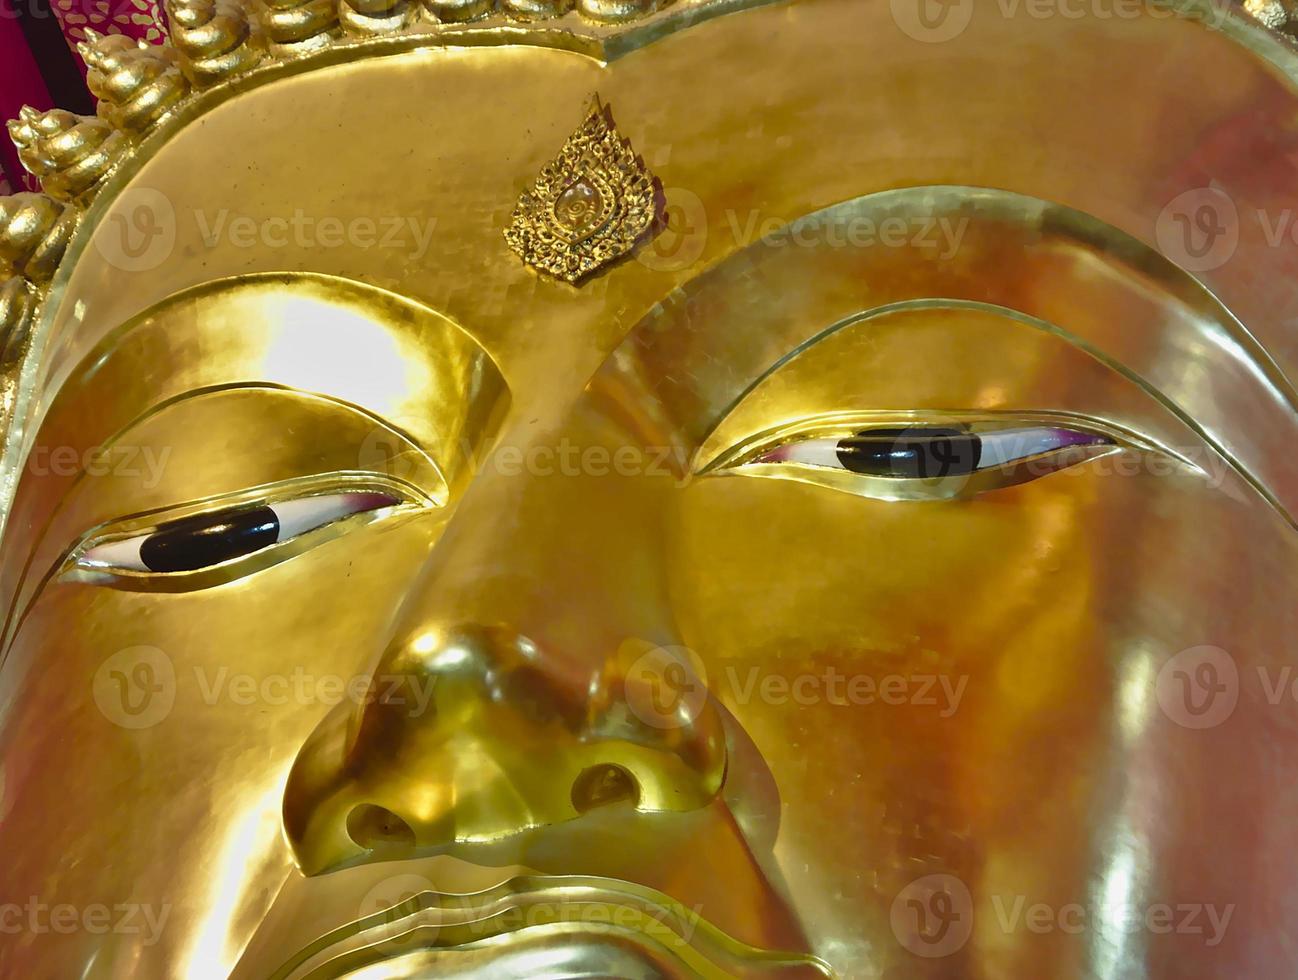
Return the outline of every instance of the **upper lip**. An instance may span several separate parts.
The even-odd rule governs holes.
[[[665,976],[772,977],[781,976],[834,977],[828,965],[812,955],[759,950],[731,937],[696,913],[653,889],[616,879],[580,876],[519,876],[480,892],[463,895],[424,891],[390,908],[331,930],[293,955],[271,976],[271,980],[313,980],[344,976],[367,965],[408,956],[432,957],[476,950],[493,960],[524,952],[520,947],[542,946],[550,952],[579,945],[589,948],[616,946],[623,959],[650,967]]]

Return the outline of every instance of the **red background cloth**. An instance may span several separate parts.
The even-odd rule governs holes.
[[[86,27],[102,34],[122,34],[157,44],[165,38],[165,22],[157,0],[0,0],[0,122],[14,119],[23,104],[44,110],[58,105],[77,111],[91,111],[93,101],[84,87],[84,65],[75,51],[75,43],[84,39]],[[36,188],[20,165],[12,143],[6,133],[0,135],[0,193]],[[60,35],[70,54],[49,47]],[[43,49],[39,41],[42,36],[47,43]]]

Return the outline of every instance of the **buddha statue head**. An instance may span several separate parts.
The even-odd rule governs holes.
[[[3,411],[0,696],[0,974],[98,978],[565,977],[1290,977],[1295,966],[1296,869],[1288,847],[1298,727],[1292,677],[1298,561],[1296,242],[1290,223],[1298,105],[1292,49],[1241,10],[1210,5],[691,0],[378,0],[176,0],[164,48],[92,35],[83,47],[99,116],[26,112],[9,129],[46,192],[0,199]]]

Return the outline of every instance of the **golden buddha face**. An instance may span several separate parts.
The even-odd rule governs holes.
[[[272,65],[175,120],[100,189],[38,317],[0,575],[7,613],[0,670],[0,972],[22,977],[931,977],[1292,975],[1294,868],[1284,848],[1297,705],[1287,690],[1298,566],[1294,398],[1280,274],[1296,253],[1250,216],[1278,214],[1285,186],[1266,168],[1290,141],[1293,91],[1239,39],[1189,19],[978,15],[938,44],[886,6],[814,0],[749,8],[683,30],[674,19],[599,59],[545,35],[483,32],[470,47],[423,39]],[[578,126],[592,91],[665,190],[665,217],[624,257],[570,282],[527,266],[503,236],[520,195]],[[1205,168],[1235,210],[1234,251],[1216,265],[1199,239]],[[598,173],[562,196],[555,219],[583,229],[606,220],[616,188]],[[1267,152],[1250,168],[1210,157],[1220,134]]]

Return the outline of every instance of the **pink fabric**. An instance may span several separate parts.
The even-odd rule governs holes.
[[[165,37],[164,18],[157,0],[49,0],[64,28],[64,33],[71,44],[84,39],[87,27],[101,34],[121,34],[159,44]]]
[[[50,99],[37,64],[29,49],[12,0],[0,0],[0,121],[6,121],[16,117],[21,106],[27,103],[41,109],[50,108]],[[0,189],[0,194],[22,189],[23,178],[30,181],[26,189],[36,189],[36,184],[20,167],[14,146],[6,133],[0,134],[0,167],[3,171],[6,186]]]
[[[165,38],[165,20],[158,0],[48,0],[77,65],[84,75],[85,66],[75,51],[76,41],[84,40],[87,27],[101,34],[122,34],[151,43],[161,43]],[[34,10],[30,0],[0,0],[0,123],[15,118],[23,104],[44,110],[54,107],[41,70],[29,46],[16,4],[27,4],[21,9],[25,15]],[[15,149],[6,134],[0,134],[0,195],[27,188],[36,190],[36,184],[20,166]]]

